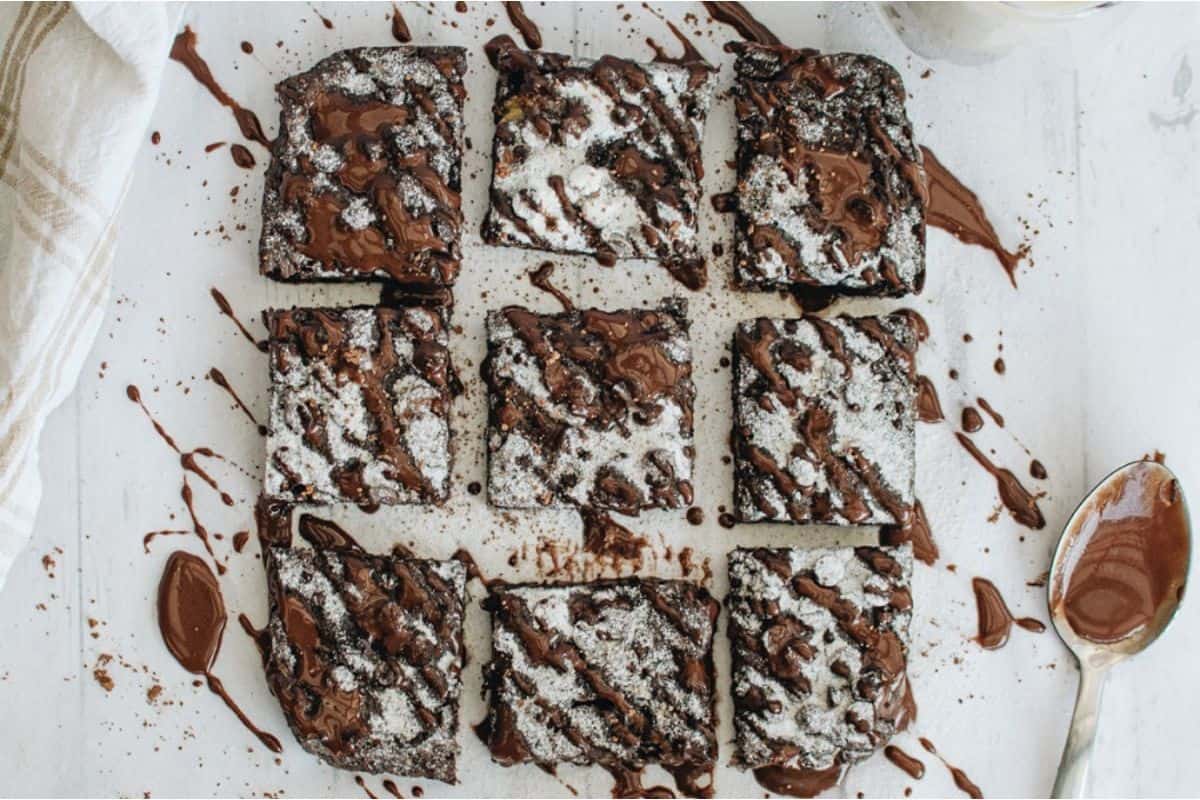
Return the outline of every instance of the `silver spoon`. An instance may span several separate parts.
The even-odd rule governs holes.
[[[1120,467],[1100,482],[1076,509],[1066,526],[1054,554],[1047,583],[1051,618],[1056,631],[1079,661],[1080,679],[1074,714],[1052,792],[1054,798],[1076,798],[1084,796],[1091,755],[1096,736],[1101,695],[1110,667],[1147,648],[1160,635],[1174,616],[1182,598],[1182,591],[1170,594],[1162,600],[1152,620],[1117,641],[1099,643],[1078,634],[1067,617],[1065,599],[1068,577],[1095,529],[1098,512],[1115,505],[1114,499],[1130,481],[1144,482],[1144,486],[1164,486],[1176,478],[1164,465],[1150,461],[1138,461]],[[1186,576],[1191,549],[1191,526],[1182,492],[1176,481],[1173,486],[1181,506],[1185,551],[1183,572]]]

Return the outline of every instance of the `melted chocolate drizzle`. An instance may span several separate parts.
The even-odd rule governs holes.
[[[939,556],[939,550],[933,538],[929,522],[921,501],[917,500],[905,524],[884,526],[881,529],[881,542],[888,546],[898,546],[907,542],[912,542],[914,556],[919,560],[930,565],[934,564]]]
[[[1016,287],[1016,270],[1021,260],[1028,256],[1029,248],[1024,244],[1014,252],[1003,247],[976,194],[959,181],[936,157],[929,148],[923,146],[924,166],[928,181],[929,202],[926,209],[926,223],[947,231],[965,243],[982,246],[995,254],[1014,288]]]
[[[188,25],[183,31],[175,37],[170,53],[170,58],[183,65],[213,96],[222,105],[230,109],[243,136],[270,149],[272,142],[265,134],[257,116],[251,111],[243,107],[222,89],[213,76],[208,65],[196,50],[197,36]]]
[[[221,313],[231,319],[245,338],[258,349],[263,352],[267,352],[268,346],[267,340],[257,340],[235,314],[232,306],[224,295],[215,287],[210,287],[210,293]]]
[[[567,295],[550,281],[555,268],[554,262],[545,261],[537,269],[529,273],[530,282],[536,287],[553,296],[562,306],[564,310],[569,312],[575,310],[575,306]]]
[[[271,751],[281,754],[282,746],[277,738],[254,725],[230,696],[219,679],[211,671],[219,651],[226,622],[226,611],[217,578],[201,559],[184,551],[175,551],[169,558],[159,585],[157,605],[160,632],[169,651],[187,671],[204,677],[210,690],[219,696],[246,727]]]
[[[228,393],[245,415],[255,426],[260,435],[266,435],[267,429],[265,425],[259,423],[253,413],[243,401],[231,385],[225,375],[216,367],[212,367],[209,372],[209,376],[211,380]]]
[[[536,24],[527,16],[521,2],[508,1],[503,3],[509,20],[521,35],[527,47],[534,50],[540,49],[543,43],[540,31]]]
[[[391,30],[393,38],[400,43],[406,43],[411,42],[412,38],[411,32],[401,13],[399,6],[393,2],[393,11],[391,17]]]
[[[925,773],[925,767],[923,762],[907,753],[897,746],[889,744],[885,747],[884,752],[887,759],[906,773],[915,780],[921,780]]]
[[[932,423],[940,422],[945,418],[936,389],[930,379],[924,375],[918,375],[916,379],[917,385],[916,407],[918,418],[921,422]]]
[[[1015,475],[1009,470],[995,465],[968,437],[961,433],[954,434],[959,442],[985,470],[995,478],[1000,498],[1003,504],[1017,522],[1031,529],[1042,529],[1045,525],[1045,520],[1037,503],[1037,497],[1026,490]]]
[[[703,4],[714,20],[728,25],[734,28],[743,39],[749,42],[767,45],[780,45],[781,41],[767,28],[758,21],[744,8],[740,2],[710,2],[706,0]]]
[[[978,621],[978,633],[975,640],[985,649],[999,649],[1007,643],[1014,623],[1030,632],[1040,633],[1045,630],[1045,625],[1036,619],[1027,617],[1019,618],[1014,617],[996,586],[987,579],[976,577],[972,582],[977,607]]]

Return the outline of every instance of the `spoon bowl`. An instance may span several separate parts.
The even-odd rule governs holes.
[[[1074,715],[1052,794],[1053,797],[1083,797],[1092,747],[1095,739],[1101,693],[1110,667],[1150,646],[1168,626],[1181,604],[1191,556],[1191,527],[1186,502],[1178,481],[1167,467],[1151,460],[1128,463],[1106,476],[1078,506],[1065,527],[1053,557],[1047,583],[1050,618],[1058,635],[1079,661],[1080,683]]]

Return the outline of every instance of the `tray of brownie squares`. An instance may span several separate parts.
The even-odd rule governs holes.
[[[464,774],[463,738],[478,736],[496,764],[515,771],[591,765],[609,771],[621,796],[713,796],[717,760],[749,772],[770,792],[810,797],[836,785],[851,766],[883,748],[916,714],[907,668],[912,597],[915,448],[918,388],[915,360],[924,322],[913,312],[816,314],[833,299],[901,297],[921,291],[925,273],[926,178],[897,70],[868,54],[825,54],[782,45],[735,4],[718,3],[712,13],[732,26],[734,151],[718,155],[736,168],[736,192],[705,198],[703,145],[718,72],[686,43],[684,57],[637,61],[618,55],[584,57],[541,50],[528,17],[516,9],[526,46],[500,34],[481,48],[406,45],[343,49],[276,85],[280,119],[263,191],[260,274],[280,282],[375,282],[385,286],[378,305],[283,307],[267,310],[270,396],[259,532],[267,578],[270,618],[256,636],[270,689],[300,747],[340,769],[455,783]],[[561,312],[505,304],[487,308],[480,364],[486,482],[470,491],[501,515],[555,509],[578,514],[590,551],[637,555],[644,541],[620,521],[639,514],[689,516],[696,512],[698,390],[692,339],[698,328],[726,343],[733,415],[717,424],[727,432],[732,496],[702,499],[723,511],[729,593],[716,599],[700,579],[627,574],[534,582],[478,569],[467,552],[433,560],[406,546],[375,553],[321,514],[329,507],[444,506],[454,489],[455,404],[463,402],[463,365],[452,363],[456,279],[473,265],[463,258],[464,109],[487,98],[466,95],[468,56],[493,69],[491,171],[480,235],[485,246],[589,257],[607,267],[630,258],[667,271],[678,291],[653,303],[579,308],[559,291]],[[716,280],[701,242],[700,207],[711,199],[734,229],[728,292],[791,294],[796,313],[726,321],[708,315],[694,292]],[[887,545],[807,546],[799,526],[885,526]],[[464,626],[474,580],[491,623],[491,648],[469,653]],[[468,720],[460,708],[467,662],[481,663],[486,715]],[[752,534],[768,522],[786,530],[795,546],[759,546]],[[732,699],[732,743],[719,741],[718,697]],[[648,764],[673,775],[675,788],[641,786]]]

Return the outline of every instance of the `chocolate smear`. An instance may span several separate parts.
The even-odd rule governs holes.
[[[175,551],[169,558],[159,585],[157,603],[159,629],[168,650],[187,671],[204,677],[210,690],[219,696],[246,727],[271,751],[281,754],[282,746],[277,738],[254,725],[225,690],[222,683],[211,671],[219,651],[226,622],[226,611],[217,578],[202,559],[184,551]]]
[[[221,313],[231,319],[245,338],[263,353],[268,351],[268,340],[257,340],[235,314],[232,306],[222,292],[215,287],[210,287],[210,293]]]
[[[530,281],[534,286],[551,295],[561,304],[564,310],[569,312],[575,310],[575,306],[567,295],[550,281],[555,268],[554,262],[545,261],[535,270],[528,273]]]
[[[407,43],[412,41],[412,35],[410,29],[405,21],[397,4],[393,3],[393,10],[391,18],[391,30],[393,38],[400,43]]]
[[[753,774],[758,783],[770,792],[794,797],[807,798],[814,797],[837,784],[843,772],[843,766],[835,761],[829,768],[814,770],[775,765],[754,769]]]
[[[997,587],[987,579],[976,577],[972,582],[977,607],[978,621],[978,633],[975,640],[985,649],[999,649],[1007,643],[1014,623],[1027,630],[1037,633],[1045,632],[1045,625],[1034,618],[1014,618]]]
[[[543,43],[541,33],[537,26],[526,14],[522,2],[504,2],[505,10],[510,21],[521,35],[527,47],[534,50],[540,49]]]
[[[996,479],[999,495],[1003,504],[1017,522],[1032,529],[1042,529],[1045,525],[1045,520],[1037,504],[1037,497],[1027,491],[1011,471],[996,465],[963,433],[955,433],[956,437],[960,443],[984,469]]]
[[[270,149],[272,142],[265,134],[257,116],[251,111],[243,107],[222,89],[213,76],[208,65],[196,50],[197,36],[188,25],[184,30],[175,37],[170,53],[170,58],[183,65],[213,96],[217,101],[231,110],[242,134],[249,140],[254,141]]]
[[[246,416],[255,426],[258,432],[262,435],[266,435],[267,431],[266,426],[259,423],[253,413],[240,397],[231,385],[225,375],[218,368],[214,367],[210,369],[208,377],[215,383],[227,392]]]
[[[947,231],[963,242],[984,247],[995,254],[1015,289],[1016,285],[1015,275],[1018,264],[1028,255],[1029,249],[1027,245],[1023,245],[1014,252],[1003,247],[976,194],[964,185],[940,162],[929,148],[923,146],[924,165],[928,183],[929,204],[926,209],[926,223]]]
[[[917,375],[917,390],[916,405],[918,418],[921,422],[930,423],[940,422],[945,418],[936,389],[929,378],[924,375]]]
[[[897,546],[911,541],[914,555],[918,560],[930,565],[934,564],[939,556],[939,550],[933,539],[930,525],[921,501],[917,500],[903,525],[890,525],[881,527],[881,542],[887,546]]]
[[[908,754],[897,746],[888,744],[883,751],[887,759],[905,772],[915,780],[920,780],[925,775],[925,767],[923,762]]]
[[[758,21],[744,8],[740,2],[706,2],[702,3],[714,20],[728,25],[734,28],[743,39],[750,42],[767,45],[781,45],[780,40],[767,28]]]

